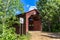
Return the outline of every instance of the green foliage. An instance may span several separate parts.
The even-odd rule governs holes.
[[[3,30],[2,29],[2,24],[0,24],[0,35],[1,35]]]
[[[20,40],[29,40],[30,36],[28,35],[22,35],[20,38]]]
[[[43,30],[46,31],[59,32],[60,30],[60,1],[58,0],[39,0],[37,3],[37,7],[40,13],[40,15],[42,19],[40,20],[42,20]]]
[[[15,34],[15,29],[13,28],[9,28],[11,29],[7,29],[5,34],[2,36],[1,34],[0,39],[1,40],[29,40],[29,35],[23,35]]]
[[[18,10],[22,12],[23,12],[24,8],[23,10],[23,4],[21,4],[20,0],[0,0],[0,40],[28,40],[27,37],[28,36],[23,35],[25,36],[20,36],[18,33],[18,36],[15,32],[15,28],[13,28],[13,24],[16,23],[18,23],[19,25],[18,18],[17,20],[15,12]]]
[[[16,40],[17,36],[14,32],[14,29],[12,28],[8,29],[6,29],[4,35],[2,34],[0,37],[1,40]]]

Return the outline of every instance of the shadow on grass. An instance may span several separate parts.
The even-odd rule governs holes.
[[[60,33],[47,33],[47,35],[43,34],[40,36],[50,37],[51,38],[60,39]]]

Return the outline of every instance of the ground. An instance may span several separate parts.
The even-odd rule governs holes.
[[[30,40],[60,40],[60,38],[59,38],[60,36],[59,34],[54,34],[54,33],[41,32],[41,31],[29,31],[30,35],[31,35]],[[53,35],[54,34],[54,35]],[[57,35],[58,35],[58,36]],[[56,36],[57,36],[57,37]]]

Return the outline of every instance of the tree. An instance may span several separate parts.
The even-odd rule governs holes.
[[[42,20],[42,24],[45,31],[51,31],[49,32],[54,31],[56,31],[54,32],[59,31],[60,31],[60,20],[59,22],[60,18],[60,1],[58,0],[38,0],[37,5],[37,7],[40,13],[40,15],[42,19],[40,20]]]
[[[2,29],[2,32],[0,36],[1,40],[16,40],[16,36],[17,37],[15,33],[15,29],[11,27],[13,26],[12,25],[16,22],[18,22],[14,20],[16,20],[16,16],[15,13],[17,10],[21,10],[19,11],[23,12],[23,6],[20,1],[21,0],[0,0],[0,30],[1,28],[0,33]],[[12,28],[9,28],[10,27]]]

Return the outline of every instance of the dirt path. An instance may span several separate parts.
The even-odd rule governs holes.
[[[43,35],[48,35],[49,33],[42,32],[38,31],[31,31],[29,32],[31,36],[30,40],[60,40],[59,38],[53,38],[46,36]]]

